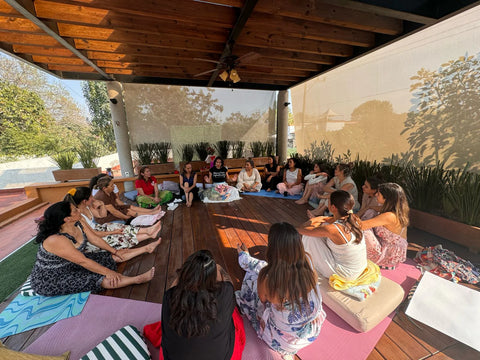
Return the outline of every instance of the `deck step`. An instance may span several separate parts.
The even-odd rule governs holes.
[[[40,202],[40,199],[36,198],[34,199],[28,199],[23,203],[11,209],[7,209],[7,211],[0,213],[0,228],[1,228],[15,221],[44,206],[50,204],[47,202]]]

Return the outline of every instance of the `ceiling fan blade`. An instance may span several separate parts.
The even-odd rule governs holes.
[[[243,55],[236,59],[235,63],[237,64],[243,62],[241,63],[245,63],[253,61],[257,59],[262,56],[258,53],[254,52],[250,52]]]
[[[221,62],[213,60],[209,59],[198,58],[194,58],[193,60],[202,61],[209,62],[217,64],[221,64],[219,63]]]
[[[217,70],[218,69],[214,69],[210,70],[203,72],[193,75],[195,77],[201,76],[206,74],[211,73]]]

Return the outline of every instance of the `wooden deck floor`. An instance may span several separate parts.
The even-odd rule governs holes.
[[[154,279],[149,283],[106,292],[105,295],[138,300],[161,303],[164,292],[175,276],[175,272],[192,252],[206,248],[211,250],[217,260],[230,274],[236,288],[240,287],[243,276],[243,272],[237,264],[236,244],[242,241],[250,248],[250,253],[263,258],[266,249],[268,229],[274,222],[285,221],[297,226],[306,220],[306,205],[302,206],[296,205],[292,200],[267,198],[245,195],[243,200],[225,204],[205,204],[197,202],[189,209],[182,204],[174,211],[168,211],[163,220],[163,227],[161,232],[162,242],[154,253],[143,255],[124,264],[120,268],[125,275],[134,275],[144,272],[152,266],[157,267]],[[405,316],[403,303],[392,322],[368,358],[372,360],[381,359],[480,359],[480,353],[465,345],[420,323],[413,323]],[[439,238],[414,229],[409,229],[409,241],[423,246],[441,244],[477,264],[480,262],[480,255],[469,254],[466,249]],[[16,335],[2,340],[8,346],[13,349],[22,350],[46,331],[47,327]],[[12,297],[0,305],[0,311],[4,309]],[[410,258],[415,252],[409,251]]]

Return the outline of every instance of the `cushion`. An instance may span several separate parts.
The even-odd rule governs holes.
[[[124,192],[124,197],[132,201],[135,201],[136,197],[138,193],[137,190],[130,190],[132,191]]]
[[[52,356],[38,355],[19,352],[11,350],[7,348],[3,345],[0,340],[0,360],[13,360],[11,359],[20,360],[68,360],[70,356],[70,351],[66,352],[60,356]]]
[[[31,284],[31,280],[29,276],[26,281],[22,286],[20,289],[20,294],[24,296],[37,296],[38,294],[32,289]]]
[[[362,332],[368,331],[374,327],[393,311],[402,302],[404,295],[404,290],[400,285],[385,277],[381,278],[380,284],[376,292],[363,301],[359,301],[339,291],[333,289],[329,284],[329,280],[320,276],[318,280],[323,302],[327,306],[357,331]]]
[[[120,329],[103,341],[81,358],[81,360],[96,359],[114,360],[117,359],[134,359],[138,360],[143,359],[147,360],[151,358],[147,346],[139,332],[134,326],[129,325]]]

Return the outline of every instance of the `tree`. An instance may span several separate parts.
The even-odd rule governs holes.
[[[222,125],[222,140],[238,140],[242,138],[245,134],[255,123],[261,117],[258,111],[248,116],[244,115],[239,112],[232,113],[225,121]]]
[[[0,143],[1,155],[11,157],[15,157],[19,155],[43,155],[48,152],[51,142],[47,140],[51,130],[54,126],[54,120],[46,110],[42,101],[38,95],[33,92],[19,88],[18,86],[2,81],[0,84]]]
[[[110,108],[106,85],[106,82],[94,81],[89,81],[87,82],[82,82],[82,92],[87,101],[88,106],[91,117],[92,133],[93,134],[99,137],[102,144],[109,152],[116,152],[116,145],[114,132],[112,124]]]
[[[480,105],[478,100],[480,96],[480,60],[479,55],[473,56],[466,55],[442,64],[437,71],[430,71],[422,68],[411,79],[416,81],[409,90],[413,93],[412,106],[405,122],[405,133],[408,133],[408,140],[413,150],[418,152],[426,164],[434,164],[438,161],[445,161],[447,165],[454,167],[463,167],[467,162],[475,169],[480,169]]]

